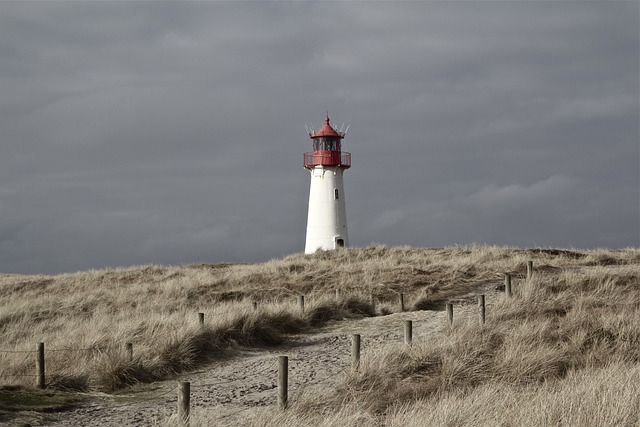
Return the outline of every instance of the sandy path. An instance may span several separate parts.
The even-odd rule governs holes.
[[[361,333],[361,356],[387,345],[396,345],[403,342],[404,320],[413,320],[413,342],[423,342],[439,330],[447,326],[446,312],[418,311],[400,313],[377,317],[336,322],[316,333],[292,336],[286,344],[275,348],[243,350],[232,358],[183,376],[178,380],[191,382],[191,410],[194,415],[203,407],[215,407],[221,419],[228,419],[228,425],[234,425],[233,420],[258,407],[277,404],[277,355],[289,356],[289,401],[292,406],[300,393],[330,387],[339,383],[350,366],[351,334]],[[155,383],[153,389],[123,397],[97,396],[94,401],[72,411],[50,415],[47,421],[37,425],[67,426],[72,427],[96,426],[113,427],[162,425],[162,420],[177,413],[177,380]],[[472,304],[466,306],[456,305],[456,321],[476,315],[476,306]]]

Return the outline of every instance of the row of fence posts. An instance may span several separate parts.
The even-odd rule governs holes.
[[[36,375],[38,388],[45,388],[45,352],[44,343],[40,342],[37,347],[37,364]],[[479,318],[482,326],[485,322],[485,295],[483,294],[478,296],[478,302]],[[504,281],[505,293],[507,297],[513,297],[512,286],[512,275],[509,273],[504,273]],[[411,320],[405,322],[405,343],[411,343],[412,339],[412,329]],[[449,324],[453,324],[453,303],[446,303],[446,310]],[[129,342],[125,344],[125,351],[129,361],[133,361],[133,343]],[[533,273],[533,262],[528,260],[526,277],[527,281],[531,280]],[[298,295],[300,311],[305,312],[305,295]],[[403,293],[399,293],[399,298],[398,300],[400,311],[405,310]],[[199,311],[198,316],[198,321],[200,325],[204,325],[205,313]],[[257,310],[258,303],[254,300],[252,303],[253,310]],[[340,289],[336,289],[336,298],[339,298],[341,294]],[[371,292],[371,302],[373,303],[375,298]]]
[[[288,405],[288,356],[278,356],[278,404],[281,409],[286,409]],[[190,382],[180,382],[178,386],[179,393],[178,398],[178,417],[183,425],[188,425],[190,410]],[[41,341],[37,346],[37,360],[36,367],[37,387],[45,388],[45,344]],[[359,369],[361,334],[353,334],[351,350],[351,368],[355,370]],[[485,295],[481,293],[478,297],[478,305],[479,321],[481,325],[485,324],[486,316]],[[412,344],[413,332],[413,320],[405,320],[404,327],[404,342],[408,345]],[[512,275],[504,272],[504,279],[505,293],[507,297],[512,297]],[[453,325],[453,303],[446,303],[446,311],[449,324]],[[527,265],[526,281],[532,280],[533,272],[533,262],[528,260]],[[129,360],[133,360],[133,343],[126,343],[125,347]],[[304,295],[299,295],[299,302],[300,310],[304,313],[305,305]],[[400,310],[404,312],[404,295],[400,292],[399,297]],[[205,314],[199,311],[198,316],[199,324],[204,325]],[[340,298],[340,289],[336,289],[336,298]],[[257,310],[257,302],[252,302],[253,310]],[[371,302],[374,303],[374,297],[371,293]]]
[[[40,342],[37,347],[37,373],[36,371],[37,385],[40,388],[45,388],[45,354],[44,343]],[[485,322],[485,295],[478,295],[478,306],[480,322],[483,326]],[[512,286],[512,275],[509,273],[504,273],[504,281],[505,293],[507,297],[513,297]],[[405,325],[405,343],[411,343],[412,339],[412,327],[411,322],[409,319]],[[453,303],[446,303],[446,310],[449,324],[453,324]],[[125,350],[129,361],[133,361],[133,343],[129,342],[125,344]],[[532,278],[533,272],[533,262],[528,260],[526,278],[528,282]],[[298,295],[300,311],[305,312],[305,295]],[[400,312],[405,310],[403,293],[399,293],[399,301]],[[198,321],[200,325],[204,325],[205,313],[198,312]],[[253,310],[257,310],[257,301],[252,302]],[[336,298],[340,297],[340,289],[336,289]],[[374,296],[372,292],[371,297],[372,304],[374,300]]]
[[[288,402],[288,356],[278,356],[278,404],[280,408],[286,409]],[[190,382],[180,382],[178,388],[179,392],[178,399],[178,415],[180,420],[187,422],[189,416],[190,398]],[[39,388],[45,388],[45,346],[43,342],[37,344],[37,384]],[[351,368],[356,371],[359,367],[360,361],[361,338],[361,334],[352,334],[351,349]],[[408,345],[412,344],[413,332],[413,324],[412,320],[405,320],[404,325],[404,342]],[[485,295],[478,295],[478,301],[480,312],[480,318],[481,324],[484,324],[485,318]],[[453,304],[449,303],[447,305],[448,320],[451,325],[453,321]],[[130,360],[133,359],[133,343],[126,343],[126,351]],[[204,313],[198,313],[201,325],[204,321]]]

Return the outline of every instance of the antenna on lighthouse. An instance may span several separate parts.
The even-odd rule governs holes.
[[[344,137],[346,134],[350,126],[351,125],[346,125],[346,130],[345,127],[345,123],[343,123],[339,126],[341,127],[334,127],[334,130],[342,137]]]
[[[309,126],[308,125],[304,125],[306,131],[309,136],[311,136],[315,133],[313,129]]]

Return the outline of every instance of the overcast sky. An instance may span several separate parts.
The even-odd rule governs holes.
[[[640,245],[640,108],[639,5],[638,1],[478,2],[0,2],[0,268],[1,273],[52,273],[152,263],[173,265],[204,262],[261,261],[303,251],[310,176],[301,163],[303,153],[312,149],[304,125],[320,128],[327,111],[334,125],[351,124],[343,149],[352,153],[353,167],[344,174],[350,245],[361,247],[376,243],[430,247],[477,244],[529,247],[619,248]]]

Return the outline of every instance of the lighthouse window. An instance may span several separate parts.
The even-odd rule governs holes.
[[[340,141],[336,139],[324,138],[316,138],[313,142],[313,147],[314,151],[340,151]]]
[[[337,200],[339,199],[339,191],[336,187],[336,189],[334,189],[334,199]]]

